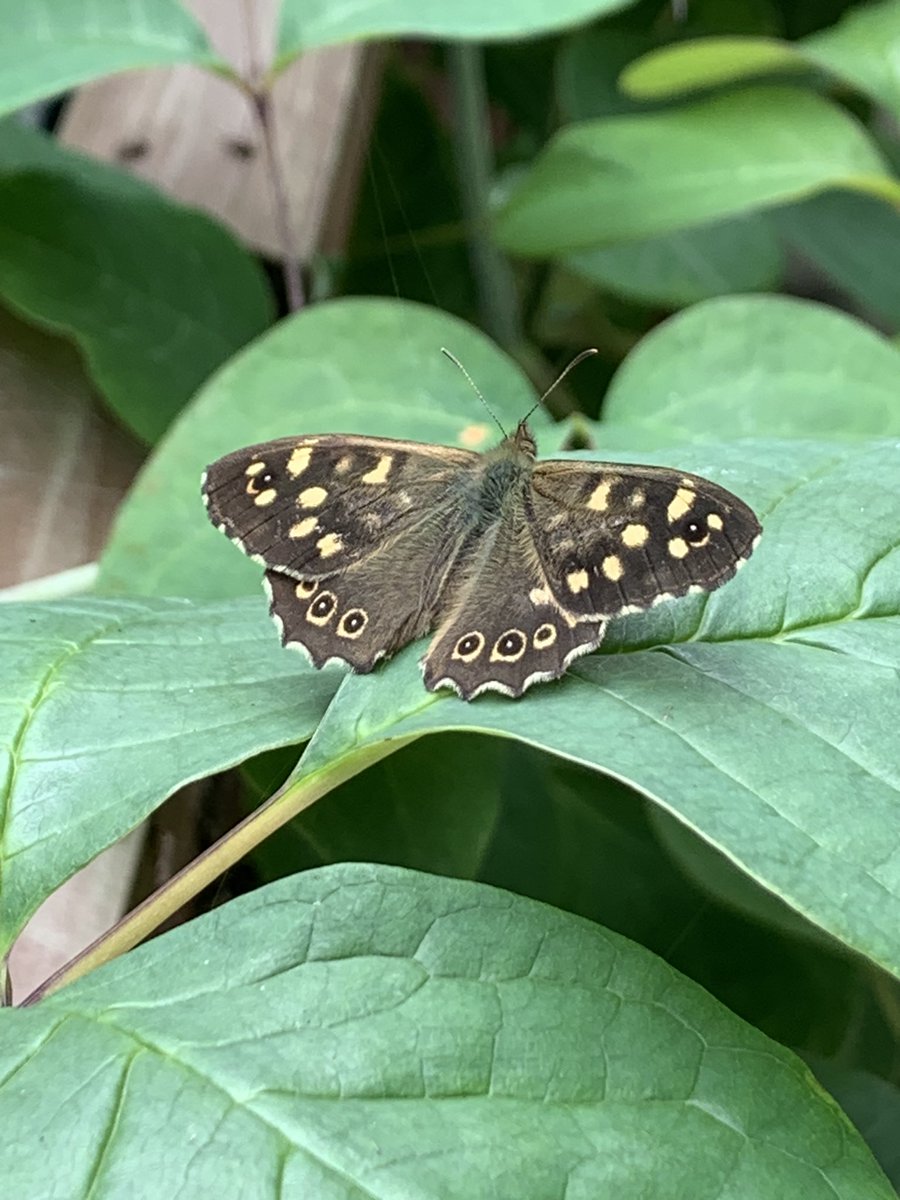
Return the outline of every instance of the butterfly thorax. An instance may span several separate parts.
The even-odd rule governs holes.
[[[536,448],[530,432],[523,422],[513,435],[506,438],[492,450],[483,455],[479,470],[468,483],[467,496],[471,524],[476,532],[481,532],[503,519],[518,502],[529,484],[532,473]]]

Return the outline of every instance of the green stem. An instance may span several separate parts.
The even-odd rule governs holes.
[[[290,780],[264,804],[145,900],[114,926],[50,976],[23,1001],[23,1005],[30,1005],[134,947],[267,837],[341,783],[357,774],[367,766],[392,753],[403,743],[402,739],[389,739],[381,744],[356,750],[305,777]]]
[[[520,341],[515,285],[510,265],[489,236],[489,193],[493,171],[493,160],[482,48],[473,44],[450,43],[447,52],[455,99],[454,143],[463,213],[468,227],[469,254],[478,296],[481,319],[484,329],[506,350],[513,351]]]

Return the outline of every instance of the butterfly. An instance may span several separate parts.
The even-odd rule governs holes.
[[[427,690],[452,689],[466,701],[489,689],[516,698],[535,682],[559,678],[574,659],[600,646],[608,620],[690,593],[711,591],[729,580],[754,550],[762,530],[752,510],[739,498],[707,479],[668,468],[562,460],[536,461],[536,443],[525,420],[488,453],[414,442],[353,435],[317,435],[278,439],[231,452],[207,467],[201,488],[211,522],[265,570],[264,582],[283,644],[304,651],[315,668],[339,661],[361,674],[427,632],[434,634],[421,663]]]

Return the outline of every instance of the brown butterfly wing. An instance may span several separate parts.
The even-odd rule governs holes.
[[[736,496],[705,478],[669,469],[635,465],[550,461],[537,464],[525,503],[540,564],[559,603],[581,620],[603,619],[641,610],[693,591],[711,591],[730,579],[751,554],[762,530],[752,510]]]
[[[328,577],[381,550],[420,525],[426,528],[450,504],[460,472],[476,467],[481,456],[468,451],[404,441],[345,435],[317,435],[282,439],[248,447],[222,457],[206,469],[202,489],[210,520],[248,555],[268,567],[299,579]]]

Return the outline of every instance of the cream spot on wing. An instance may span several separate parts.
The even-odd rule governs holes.
[[[353,458],[349,455],[343,455],[335,465],[334,472],[341,477],[349,472],[353,463]]]
[[[549,623],[546,623],[538,627],[533,636],[532,643],[535,649],[542,650],[551,647],[557,641],[557,631],[555,626]]]
[[[313,451],[311,446],[302,446],[294,449],[289,458],[287,464],[287,471],[292,477],[296,478],[308,468]]]
[[[318,519],[313,516],[305,518],[292,526],[289,531],[289,537],[295,539],[308,536],[316,530],[318,526]]]
[[[321,557],[326,558],[332,556],[340,551],[343,547],[343,540],[340,534],[332,533],[328,533],[315,542]]]
[[[716,513],[710,513],[707,518],[708,525],[712,530],[721,531],[723,527],[723,521],[721,516]]]
[[[297,500],[299,506],[305,508],[314,508],[320,506],[327,497],[328,494],[325,488],[318,486],[313,486],[305,489],[299,493]]]
[[[361,482],[372,485],[382,484],[386,483],[394,461],[394,454],[381,454],[375,467],[361,477]]]
[[[649,537],[649,531],[648,527],[642,524],[629,524],[624,527],[621,535],[621,539],[624,545],[628,548],[640,548],[646,543]]]
[[[690,547],[684,539],[680,538],[671,538],[668,543],[668,552],[674,557],[680,559],[684,558],[689,552]]]
[[[670,523],[674,523],[689,512],[696,498],[696,494],[692,489],[685,487],[679,487],[667,508],[667,518]]]
[[[605,577],[612,582],[617,582],[621,579],[624,572],[623,566],[620,558],[615,555],[611,555],[604,558],[602,565],[602,570]]]
[[[567,574],[566,581],[570,591],[575,594],[587,589],[589,585],[587,572],[583,568]]]
[[[550,592],[547,588],[535,587],[529,593],[529,599],[533,605],[546,605],[552,603],[552,597]]]
[[[630,495],[630,505],[633,507],[638,508],[643,506],[646,500],[646,495],[643,489],[638,488]]]
[[[600,512],[606,511],[614,481],[610,480],[606,480],[596,486],[587,501],[586,505],[589,509]]]
[[[254,505],[264,507],[269,505],[277,498],[277,491],[273,488],[268,488],[254,496]]]
[[[298,599],[307,599],[314,594],[317,589],[317,582],[310,580],[301,580],[295,586],[295,594]]]
[[[257,461],[250,464],[245,471],[245,475],[252,477],[257,475],[264,470],[266,464],[262,461]]]
[[[461,430],[458,437],[459,442],[465,447],[470,448],[475,448],[484,443],[490,433],[490,427],[484,424],[470,424]]]
[[[653,598],[651,606],[655,607],[670,600],[675,599],[674,593],[662,592]]]

